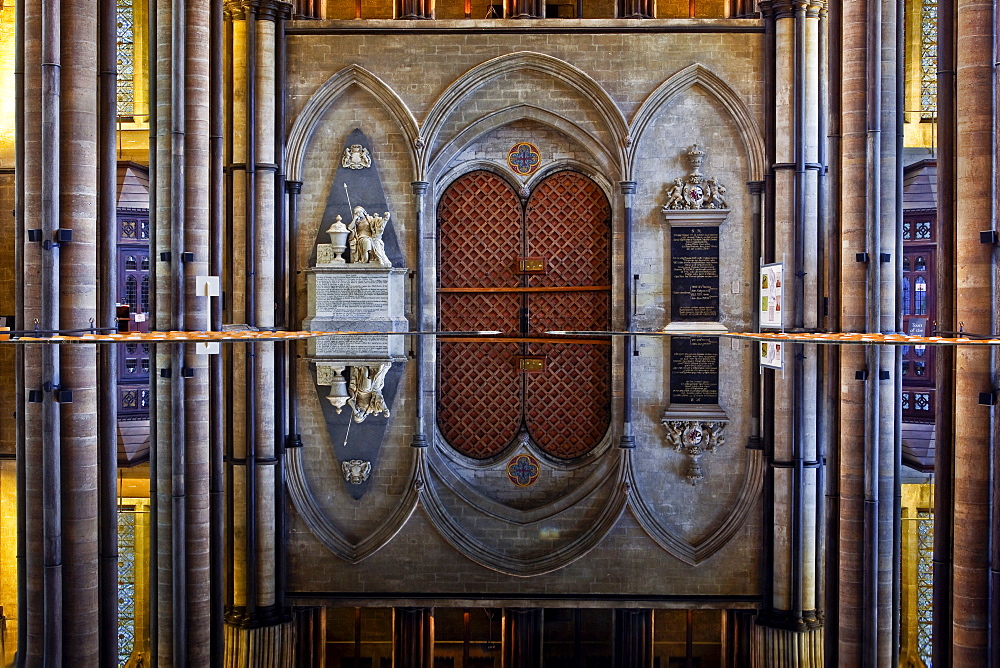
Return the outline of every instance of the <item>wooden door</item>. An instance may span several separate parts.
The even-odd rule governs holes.
[[[546,333],[553,330],[606,330],[610,325],[610,205],[594,181],[573,171],[558,172],[541,181],[523,204],[511,185],[495,174],[477,170],[458,179],[444,192],[439,205],[439,329],[452,331],[502,330],[503,334],[488,341],[467,342],[443,338],[438,351],[438,425],[450,445],[472,458],[484,459],[500,454],[520,434],[527,434],[543,451],[557,458],[571,459],[589,452],[606,432],[610,421],[610,342],[604,337],[586,345],[561,341]]]

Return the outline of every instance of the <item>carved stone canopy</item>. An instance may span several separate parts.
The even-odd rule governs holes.
[[[730,208],[725,199],[726,188],[713,177],[707,179],[700,170],[707,152],[700,148],[698,144],[693,144],[684,155],[689,167],[689,173],[683,177],[675,178],[672,184],[667,184],[667,201],[662,211],[713,209],[718,210]]]

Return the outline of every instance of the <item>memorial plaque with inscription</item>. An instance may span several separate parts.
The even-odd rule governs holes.
[[[384,319],[389,317],[389,278],[387,274],[338,272],[317,274],[315,286],[315,317],[343,321]]]
[[[671,227],[671,320],[676,321],[717,321],[719,317],[719,228],[714,226]]]
[[[671,340],[670,387],[670,405],[701,405],[718,403],[719,371],[719,339],[711,337],[689,337],[673,336]]]

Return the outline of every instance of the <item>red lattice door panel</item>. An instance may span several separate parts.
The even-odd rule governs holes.
[[[516,366],[521,346],[516,343],[471,342],[447,342],[439,344],[438,397],[437,415],[439,427],[444,438],[453,447],[467,456],[478,459],[489,458],[502,452],[518,433],[522,420],[523,407],[522,379]]]
[[[486,288],[515,287],[519,285],[514,263],[516,257],[521,254],[523,232],[522,207],[515,191],[505,180],[489,172],[477,171],[460,177],[444,193],[438,206],[439,238],[439,288],[460,288],[467,287]]]
[[[562,171],[549,176],[536,187],[529,198],[526,213],[526,247],[528,256],[543,257],[546,261],[546,273],[529,277],[529,285],[537,287],[589,286],[604,286],[610,288],[610,206],[604,194],[592,180],[576,172]]]
[[[551,330],[606,330],[610,324],[610,204],[595,182],[577,173],[566,171],[553,174],[538,185],[523,209],[512,187],[495,174],[475,171],[458,179],[444,192],[438,208],[439,250],[438,325],[444,331],[498,330],[504,332],[494,344],[443,340],[438,349],[438,425],[447,441],[459,451],[473,458],[489,458],[502,452],[523,428],[551,456],[570,460],[592,450],[607,430],[610,418],[610,346],[539,341]],[[524,357],[542,358],[541,368],[521,372]],[[542,258],[541,266],[522,272],[524,258]]]
[[[541,449],[552,456],[563,459],[571,459],[586,454],[602,439],[610,424],[610,345],[584,345],[564,343],[533,343],[528,346],[529,354],[545,356],[545,369],[543,373],[525,374],[525,419],[528,432]]]

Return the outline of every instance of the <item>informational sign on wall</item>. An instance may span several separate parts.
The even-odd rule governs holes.
[[[781,329],[783,325],[782,320],[783,262],[761,265],[759,283],[760,289],[759,293],[760,299],[759,324],[761,328]]]
[[[759,364],[763,367],[775,369],[782,369],[783,361],[783,342],[764,341],[760,343],[760,349]]]

